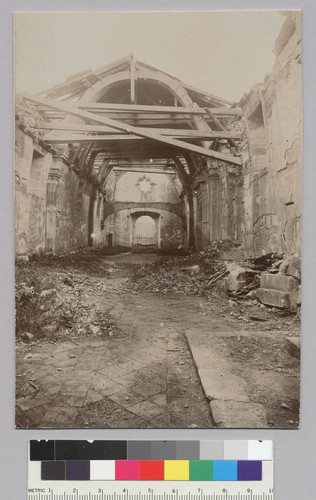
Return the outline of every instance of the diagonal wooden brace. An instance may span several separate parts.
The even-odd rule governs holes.
[[[241,160],[240,158],[210,150],[196,145],[186,143],[180,140],[164,136],[161,135],[153,131],[143,130],[137,127],[131,125],[127,125],[121,122],[101,116],[85,111],[79,110],[77,106],[71,105],[64,102],[58,102],[40,98],[28,93],[24,93],[23,97],[27,100],[39,105],[65,112],[66,114],[70,114],[89,121],[100,123],[107,125],[115,129],[124,131],[130,133],[162,143],[203,155],[209,157],[237,165],[241,165]]]

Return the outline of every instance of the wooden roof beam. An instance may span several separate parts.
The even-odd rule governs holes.
[[[200,95],[200,96],[205,97],[209,99],[211,99],[220,103],[223,103],[228,105],[232,105],[234,103],[230,101],[214,95],[210,93],[203,91],[200,90],[194,87],[184,84],[183,85],[185,89],[193,92]]]
[[[241,165],[241,159],[232,155],[220,153],[195,145],[186,143],[182,141],[161,135],[151,130],[147,131],[131,125],[127,125],[121,122],[114,120],[88,112],[81,110],[76,106],[71,105],[67,103],[50,101],[46,99],[42,99],[25,92],[23,98],[40,105],[46,105],[54,109],[60,110],[86,120],[99,123],[110,126],[116,129],[121,130],[166,144],[192,152],[216,159],[231,163],[237,165]]]
[[[176,138],[183,138],[201,140],[220,138],[224,139],[226,138],[241,139],[241,133],[237,131],[226,132],[225,130],[221,131],[208,129],[204,130],[194,129],[182,129],[154,128],[155,131],[162,135],[172,136]],[[101,133],[109,135],[114,135],[127,136],[126,132],[122,131],[118,131],[110,127],[99,125],[75,124],[67,124],[60,122],[49,122],[51,123],[36,122],[35,128],[46,130],[66,131],[70,133],[76,132],[97,133]],[[134,138],[133,134],[128,134],[128,137]],[[145,127],[144,130],[148,130]],[[64,136],[60,136],[61,139]]]
[[[223,126],[212,112],[210,109],[207,109],[207,111],[210,117],[219,128],[219,129],[224,131],[225,129]],[[229,139],[228,141],[231,146],[236,147],[237,147],[237,145],[234,140],[235,139]]]
[[[130,59],[130,99],[131,103],[135,103],[136,101],[136,90],[135,83],[136,77],[135,64],[135,60],[133,54]]]
[[[157,113],[162,113],[191,114],[203,115],[207,114],[207,108],[201,107],[194,108],[178,106],[169,106],[147,105],[128,104],[106,103],[96,103],[82,104],[78,103],[78,108],[81,109],[103,112],[108,111],[115,111],[119,113],[125,113],[123,112],[131,113],[135,112],[138,113],[142,112]],[[210,109],[214,115],[223,115],[242,116],[243,112],[241,108],[218,107]]]
[[[52,135],[48,134],[42,138],[45,142],[58,144],[59,143],[78,143],[120,141],[124,141],[145,140],[145,138],[131,134],[118,134],[96,135],[97,134],[90,135],[80,134],[74,135],[70,134],[58,135]],[[172,135],[164,133],[163,135],[170,138],[194,141],[201,140],[230,139],[235,138],[240,139],[241,133],[232,133],[226,132],[214,131],[210,133],[206,133],[200,132],[199,135],[177,134]]]

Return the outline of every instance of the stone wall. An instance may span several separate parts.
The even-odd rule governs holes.
[[[263,84],[254,86],[248,95],[241,100],[240,105],[244,110],[243,126],[244,130],[243,144],[244,176],[244,204],[245,218],[242,238],[245,249],[250,253],[260,255],[264,253],[275,252],[290,254],[301,250],[301,125],[301,23],[300,12],[288,14],[275,45],[276,60],[272,71]]]
[[[55,253],[63,253],[87,246],[89,229],[88,222],[90,198],[92,186],[84,180],[79,178],[77,174],[64,163],[60,160],[60,176],[56,196],[56,236]]]
[[[16,131],[15,190],[15,242],[17,256],[47,253],[62,254],[85,247],[89,244],[95,246],[108,245],[110,234],[112,244],[130,246],[134,242],[130,224],[142,214],[148,212],[159,225],[159,248],[177,247],[183,243],[184,206],[179,197],[181,185],[172,173],[153,173],[113,171],[106,186],[106,192],[101,192],[73,169],[63,154],[52,149],[30,134],[17,127]],[[107,209],[110,205],[111,211],[117,202],[116,211],[108,216]]]
[[[106,200],[103,206],[104,219],[103,230],[100,230],[96,239],[96,244],[109,244],[126,246],[131,247],[134,243],[134,226],[136,219],[142,215],[148,215],[154,219],[157,224],[157,245],[161,248],[174,248],[183,243],[183,232],[184,206],[180,200],[181,184],[173,174],[156,172],[151,173],[136,171],[113,170],[109,177],[105,189]]]
[[[66,159],[47,148],[29,134],[17,127],[15,138],[15,247],[17,256],[47,253],[65,253],[88,245],[88,219],[91,185],[86,181],[78,176],[70,167]]]
[[[194,214],[195,236],[196,246],[198,250],[202,249],[216,240],[230,240],[233,244],[237,245],[241,244],[244,215],[243,204],[243,171],[241,166],[229,165],[224,162],[215,160],[207,160],[206,172],[195,178],[194,189]]]

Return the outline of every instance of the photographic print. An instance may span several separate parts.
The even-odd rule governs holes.
[[[301,11],[211,11],[203,12],[141,12],[15,13],[15,232],[16,308],[16,428],[298,428],[300,399],[301,216],[302,124]]]

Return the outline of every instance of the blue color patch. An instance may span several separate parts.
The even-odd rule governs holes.
[[[213,463],[213,480],[216,481],[224,480],[227,481],[236,481],[237,479],[237,461],[231,460],[214,460]]]

